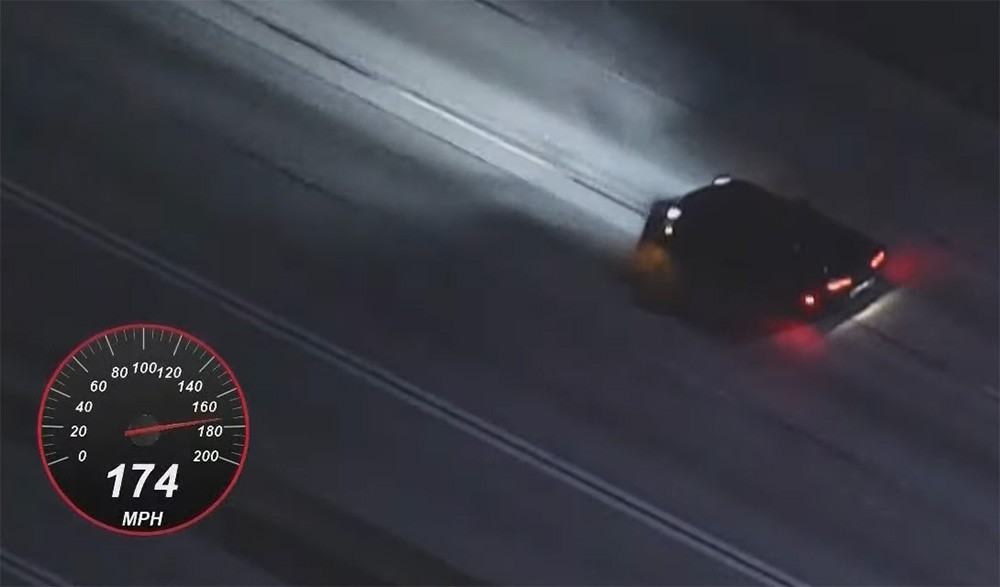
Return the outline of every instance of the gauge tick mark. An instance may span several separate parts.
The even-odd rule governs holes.
[[[86,372],[89,373],[89,370],[81,363],[77,357],[74,357],[74,361]]]

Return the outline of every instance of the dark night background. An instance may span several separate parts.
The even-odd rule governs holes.
[[[997,33],[1000,20],[1000,1],[930,1],[912,2],[897,0],[886,0],[878,2],[850,1],[790,1],[766,3],[809,27],[850,44],[874,58],[909,75],[916,80],[935,87],[962,106],[997,121],[1000,107],[1000,40]]]

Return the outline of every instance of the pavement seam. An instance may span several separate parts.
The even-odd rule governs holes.
[[[28,560],[18,556],[6,549],[0,548],[0,567],[14,575],[29,585],[59,587],[72,585],[68,581],[56,574]]]

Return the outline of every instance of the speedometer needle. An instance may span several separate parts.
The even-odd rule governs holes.
[[[207,423],[215,422],[222,419],[218,417],[213,418],[201,419],[165,424],[160,424],[141,427],[128,429],[124,433],[125,437],[130,437],[167,431],[191,427]]]

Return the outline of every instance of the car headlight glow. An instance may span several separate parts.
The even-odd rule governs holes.
[[[670,220],[675,220],[681,216],[682,212],[680,208],[676,206],[671,206],[666,213],[666,217]]]

